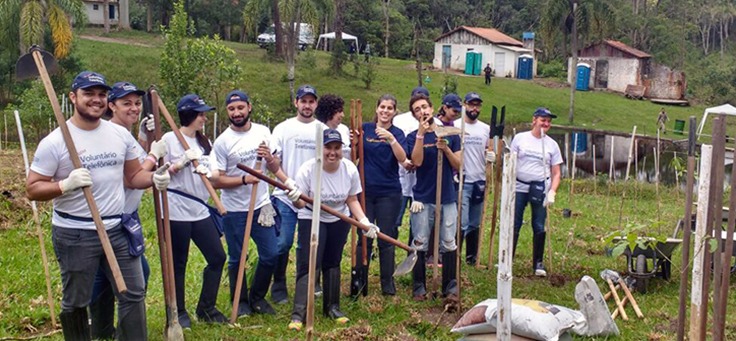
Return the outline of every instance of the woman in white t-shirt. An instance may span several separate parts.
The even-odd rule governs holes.
[[[201,131],[207,119],[206,113],[215,109],[206,104],[198,95],[190,94],[181,98],[177,106],[181,126],[180,131],[190,148],[185,150],[172,131],[162,136],[168,147],[168,153],[165,160],[171,163],[171,181],[168,191],[169,212],[171,228],[175,286],[179,321],[183,328],[190,328],[191,322],[184,301],[185,276],[190,244],[190,239],[199,248],[207,263],[203,271],[202,287],[196,311],[197,316],[200,321],[211,323],[227,323],[227,319],[215,306],[217,296],[226,256],[220,238],[221,233],[216,226],[214,220],[206,203],[209,198],[209,194],[200,178],[200,174],[211,176],[208,157],[212,148],[211,144]],[[191,164],[191,160],[199,159],[199,166],[195,169]]]
[[[357,168],[351,161],[343,159],[342,154],[343,143],[341,134],[336,129],[325,129],[324,140],[321,193],[322,203],[346,215],[350,213],[363,224],[370,227],[370,231],[365,233],[369,238],[375,238],[379,228],[368,221],[356,197],[362,190]],[[330,214],[322,211],[320,217],[320,226],[317,256],[317,268],[321,268],[323,276],[323,314],[342,325],[350,320],[341,312],[339,304],[340,294],[340,263],[344,247],[350,228],[349,224]],[[306,314],[310,240],[312,220],[312,212],[299,197],[302,192],[311,198],[315,195],[312,181],[315,177],[314,171],[315,159],[310,159],[301,166],[296,176],[297,188],[288,192],[288,197],[298,209],[298,235],[296,283],[292,320],[287,327],[292,330],[301,330]]]

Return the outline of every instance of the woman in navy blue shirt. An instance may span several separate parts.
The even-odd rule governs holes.
[[[407,158],[403,147],[405,136],[402,130],[392,124],[397,108],[397,100],[393,95],[387,94],[379,98],[375,112],[374,122],[362,124],[365,165],[365,202],[366,215],[370,221],[380,227],[382,232],[393,238],[398,238],[398,227],[395,222],[399,211],[402,195],[398,171],[399,164]],[[393,279],[395,251],[394,246],[380,239],[378,243],[380,266],[380,282],[383,295],[393,296],[396,292]],[[356,265],[362,264],[362,254],[358,251]],[[366,287],[367,275],[362,279],[362,286]],[[368,250],[370,250],[373,241],[368,239]],[[372,257],[369,251],[368,260]],[[367,274],[367,269],[362,273]]]

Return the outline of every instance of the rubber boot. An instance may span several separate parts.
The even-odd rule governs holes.
[[[297,320],[302,322],[306,321],[306,314],[308,283],[308,275],[304,274],[303,276],[297,279],[295,287],[294,300],[293,308],[292,313],[292,321]]]
[[[248,295],[247,278],[243,278],[242,286],[238,300],[238,310],[237,315],[238,317],[251,315],[253,312],[250,307],[250,303],[248,300]],[[236,301],[234,299],[239,269],[236,267],[232,268],[228,267],[229,284],[230,292],[230,300],[232,305]]]
[[[125,305],[127,308],[123,308],[125,304],[119,304],[118,315],[118,327],[116,330],[116,340],[139,340],[143,341],[147,340],[147,333],[146,310],[145,302],[143,300]],[[120,312],[124,309],[125,313]]]
[[[346,323],[347,321],[346,315],[340,310],[340,268],[338,267],[328,269],[324,269],[324,280],[323,313],[325,316],[333,319],[340,323]]]
[[[278,256],[276,267],[275,266],[273,277],[273,283],[271,286],[271,298],[274,303],[279,304],[284,304],[288,303],[288,293],[286,283],[286,269],[288,265],[289,256],[288,252]]]
[[[537,276],[543,277],[546,276],[546,271],[543,264],[544,251],[545,247],[546,236],[546,232],[542,232],[538,233],[535,233],[533,237],[533,266],[536,277]]]
[[[380,276],[380,280],[382,295],[393,296],[396,294],[396,290],[393,275],[395,268],[395,248],[392,244],[379,250]]]
[[[75,308],[70,311],[62,311],[60,315],[59,315],[63,331],[64,339],[68,341],[84,341],[91,340],[90,330],[88,316],[86,308]]]
[[[113,339],[115,334],[114,322],[115,306],[115,298],[112,290],[112,286],[108,286],[103,290],[101,291],[94,301],[89,304],[89,315],[91,322],[91,338],[98,340],[104,340]]]
[[[265,297],[268,291],[270,280],[273,273],[259,262],[256,267],[253,280],[252,285],[248,294],[248,300],[251,304],[252,311],[255,313],[272,315],[276,312],[271,305],[266,301]]]
[[[413,282],[413,292],[414,300],[422,301],[426,299],[426,293],[427,295],[426,286],[426,251],[417,251],[417,261],[414,267],[412,272]]]
[[[442,291],[444,298],[452,294],[457,295],[458,290],[457,285],[456,268],[457,270],[456,264],[457,250],[441,253],[443,262],[442,275]]]
[[[478,237],[479,233],[478,228],[471,230],[465,234],[461,234],[461,236],[465,236],[465,247],[466,253],[465,260],[467,264],[471,265],[475,265],[477,261],[478,245]]]

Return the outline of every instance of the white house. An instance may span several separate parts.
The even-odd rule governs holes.
[[[489,28],[460,26],[442,35],[435,39],[435,47],[433,63],[434,67],[440,69],[448,68],[456,70],[466,70],[466,56],[468,52],[481,53],[481,69],[490,64],[496,77],[516,77],[518,60],[522,54],[533,54],[533,51],[524,47],[523,43],[495,29]]]
[[[109,12],[108,14],[110,26],[117,26],[119,23],[121,28],[129,28],[130,26],[129,21],[128,0],[108,0],[108,6]],[[88,18],[88,23],[92,25],[104,25],[104,0],[83,0]]]

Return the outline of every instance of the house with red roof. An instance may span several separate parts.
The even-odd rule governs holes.
[[[482,69],[489,63],[496,77],[516,77],[518,59],[523,55],[533,55],[533,49],[526,48],[522,42],[492,28],[460,26],[435,38],[433,66],[439,69],[466,70],[466,63],[469,59],[468,54],[474,54],[473,59],[480,58],[480,60],[475,62]]]

